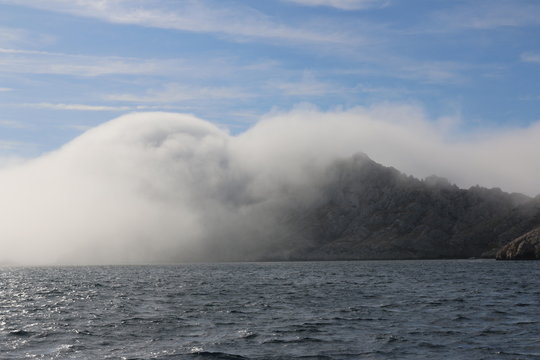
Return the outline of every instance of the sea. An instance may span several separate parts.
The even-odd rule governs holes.
[[[414,261],[284,262],[193,264],[149,266],[0,267],[0,359],[270,359],[491,359],[540,359],[540,261],[448,260]]]

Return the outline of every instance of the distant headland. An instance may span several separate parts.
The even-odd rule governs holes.
[[[362,153],[350,159],[338,161],[327,169],[325,179],[319,185],[320,199],[310,207],[289,206],[284,213],[283,220],[291,232],[285,236],[289,239],[286,258],[293,260],[402,259],[480,258],[514,259],[540,259],[540,196],[533,198],[517,193],[507,193],[497,188],[491,189],[476,186],[463,190],[443,178],[432,176],[422,180],[406,175],[395,169],[378,164]]]

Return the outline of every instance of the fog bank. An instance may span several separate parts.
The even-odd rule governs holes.
[[[349,157],[358,152],[364,152],[377,162],[419,177],[438,174],[465,188],[477,184],[537,195],[540,166],[536,155],[540,153],[540,123],[525,129],[514,129],[470,136],[465,140],[456,140],[446,122],[427,119],[421,109],[415,107],[381,105],[376,107],[323,112],[308,106],[266,116],[250,129],[234,136],[210,123],[190,115],[166,113],[140,113],[125,115],[88,131],[54,152],[0,169],[0,215],[4,222],[0,230],[1,262],[23,264],[49,264],[158,263],[162,262],[255,259],[266,254],[278,254],[288,230],[281,220],[279,210],[292,201],[298,206],[307,206],[318,200],[317,183],[325,168],[336,159]]]

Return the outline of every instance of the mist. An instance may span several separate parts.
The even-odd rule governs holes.
[[[434,174],[446,177],[463,188],[478,184],[533,196],[539,192],[540,164],[537,159],[540,149],[540,123],[526,128],[507,129],[459,136],[458,125],[447,119],[429,119],[420,108],[412,106],[381,105],[323,112],[311,106],[302,106],[287,112],[269,114],[243,133],[233,135],[211,123],[186,114],[160,113],[135,113],[119,117],[88,131],[57,150],[34,159],[4,165],[0,170],[1,264],[132,264],[189,261],[248,260],[285,255],[288,229],[279,211],[293,202],[297,206],[309,206],[319,200],[318,185],[331,162],[363,152],[379,163],[421,178]]]

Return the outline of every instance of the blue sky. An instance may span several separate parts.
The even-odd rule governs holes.
[[[252,126],[265,114],[292,109],[306,102],[324,110],[392,103],[419,106],[430,119],[451,118],[456,122],[454,136],[512,128],[526,128],[540,121],[540,2],[516,0],[462,1],[408,0],[102,0],[0,0],[0,155],[30,157],[55,149],[90,128],[128,112],[157,110],[190,113],[238,133]]]

